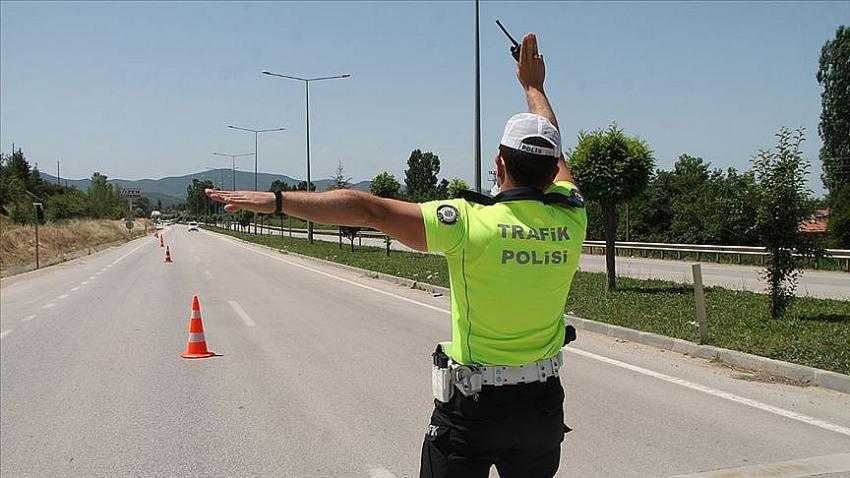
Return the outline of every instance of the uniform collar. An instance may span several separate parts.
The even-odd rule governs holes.
[[[458,197],[474,203],[485,205],[492,205],[503,202],[523,200],[534,200],[542,202],[545,204],[565,206],[566,207],[584,207],[584,202],[580,195],[573,190],[569,196],[555,192],[544,193],[534,188],[522,186],[524,187],[515,187],[501,192],[494,197],[488,196],[474,191],[466,190],[461,191]]]

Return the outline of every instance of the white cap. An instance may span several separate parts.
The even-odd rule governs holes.
[[[561,139],[560,134],[553,124],[541,115],[530,113],[520,113],[511,117],[507,123],[500,144],[507,147],[529,153],[545,156],[560,158],[561,154]],[[539,146],[523,143],[524,140],[533,137],[540,137],[552,144],[552,147]]]

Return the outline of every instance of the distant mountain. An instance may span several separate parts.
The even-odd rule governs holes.
[[[235,180],[235,190],[254,190],[254,172],[236,170],[234,178],[232,169],[221,168],[191,174],[154,179],[127,180],[109,178],[108,182],[122,188],[140,188],[143,195],[147,196],[154,204],[160,199],[165,207],[185,201],[186,189],[194,179],[211,181],[223,189],[232,190]],[[275,180],[280,180],[291,186],[297,185],[301,180],[286,175],[266,173],[257,173],[258,190],[267,191]],[[87,190],[91,183],[91,179],[68,179],[62,178],[62,184],[67,184],[82,190]],[[330,179],[321,179],[313,181],[319,191],[325,190],[335,183]],[[369,191],[370,181],[362,181],[352,185],[354,189]],[[41,178],[47,182],[56,182],[56,177],[41,171]]]

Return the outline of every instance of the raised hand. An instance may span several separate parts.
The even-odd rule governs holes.
[[[275,195],[271,192],[243,191],[223,191],[211,189],[205,189],[205,193],[207,197],[214,201],[225,204],[225,211],[232,213],[241,209],[262,213],[270,214],[275,212]]]
[[[534,33],[527,33],[523,39],[517,66],[517,77],[523,88],[527,90],[532,88],[542,91],[545,77],[545,64],[542,56],[538,54],[538,49],[536,37]]]

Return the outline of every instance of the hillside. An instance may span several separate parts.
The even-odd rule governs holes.
[[[252,190],[254,186],[254,174],[251,172],[236,170],[234,179],[232,170],[221,168],[179,176],[174,176],[157,179],[147,179],[131,180],[116,178],[109,178],[108,182],[122,188],[141,188],[143,195],[147,196],[153,203],[160,199],[165,207],[183,202],[187,188],[194,179],[211,181],[225,189],[233,189],[234,180],[236,190]],[[291,186],[297,185],[301,180],[285,175],[260,172],[257,176],[258,190],[267,190],[275,180],[281,180]],[[62,182],[82,190],[87,190],[91,183],[90,179],[68,179],[62,178]],[[321,179],[313,181],[319,191],[326,190],[334,181],[330,179]],[[353,185],[354,189],[369,191],[370,181],[361,181]],[[41,176],[47,182],[56,182],[56,177],[42,171]]]

